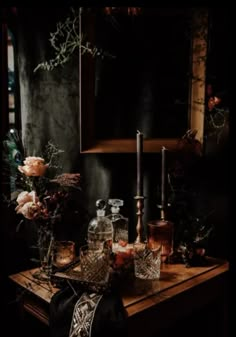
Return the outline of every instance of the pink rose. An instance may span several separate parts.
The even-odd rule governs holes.
[[[24,203],[26,204],[20,205],[16,208],[18,215],[19,213],[21,214],[26,218],[31,220],[36,218],[37,216],[41,214],[41,203],[28,202]]]
[[[19,204],[17,205],[22,205],[28,202],[35,202],[35,203],[39,201],[38,197],[36,195],[35,191],[31,191],[30,193],[26,191],[24,191],[20,193],[17,198],[16,201]]]
[[[47,164],[45,164],[45,160],[43,158],[39,157],[26,157],[25,161],[24,162],[24,166],[18,166],[18,169],[19,171],[27,176],[42,176],[46,173],[45,172],[49,165]]]

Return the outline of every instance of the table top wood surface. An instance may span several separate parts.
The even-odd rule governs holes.
[[[186,268],[186,266],[182,264],[164,264],[161,269],[160,279],[151,281],[135,279],[135,277],[131,284],[127,283],[126,286],[121,288],[122,297],[124,306],[126,308],[129,317],[179,294],[184,292],[196,286],[206,282],[228,271],[229,269],[229,265],[227,261],[212,258],[208,258],[208,262],[207,266]],[[38,269],[34,269],[23,271],[9,276],[10,279],[19,286],[26,290],[30,294],[32,294],[43,301],[49,304],[52,297],[59,289],[48,282],[42,282],[37,280],[33,275]]]

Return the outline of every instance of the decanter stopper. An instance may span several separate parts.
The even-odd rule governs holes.
[[[112,214],[118,214],[120,211],[120,207],[124,205],[124,204],[123,200],[119,199],[108,199],[108,204],[112,206],[111,209]]]
[[[97,211],[96,210],[97,216],[105,216],[106,204],[105,200],[101,199],[99,199],[96,201],[96,205]]]

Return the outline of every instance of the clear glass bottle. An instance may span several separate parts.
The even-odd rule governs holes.
[[[120,207],[124,205],[124,201],[120,199],[110,199],[109,198],[108,203],[111,207],[111,214],[107,215],[108,219],[112,220],[113,228],[113,251],[120,250],[122,250],[122,248],[127,246],[128,242],[128,218],[124,217],[120,212]]]
[[[88,227],[87,238],[88,246],[92,249],[103,250],[104,247],[108,247],[112,248],[113,236],[113,225],[111,220],[105,215],[106,203],[103,199],[100,199],[96,201],[97,214],[96,217],[92,218],[89,223]]]

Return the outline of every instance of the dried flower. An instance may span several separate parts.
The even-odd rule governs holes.
[[[63,187],[73,187],[77,188],[78,185],[80,181],[80,174],[78,173],[65,173],[58,176],[54,179],[53,179],[50,181],[58,184]]]

